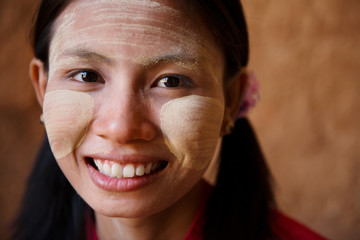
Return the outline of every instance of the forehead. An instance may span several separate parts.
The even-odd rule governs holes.
[[[55,24],[54,33],[50,48],[50,57],[53,50],[77,48],[76,49],[88,48],[94,43],[103,50],[107,51],[107,55],[115,54],[113,53],[114,48],[120,50],[124,56],[136,50],[138,60],[150,54],[155,49],[160,53],[185,53],[189,55],[196,55],[208,58],[216,54],[215,48],[211,37],[203,25],[190,20],[173,1],[125,0],[111,0],[89,1],[81,0],[71,2],[60,15]]]
[[[169,1],[162,1],[124,0],[106,0],[94,1],[78,0],[71,2],[60,16],[56,23],[58,30],[68,30],[81,29],[84,31],[90,31],[94,29],[99,30],[106,30],[110,29],[114,31],[119,30],[145,31],[155,33],[161,29],[163,31],[167,28],[174,27],[178,30],[184,31],[183,27],[185,19],[181,11],[169,4]]]

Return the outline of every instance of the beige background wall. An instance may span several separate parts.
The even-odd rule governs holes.
[[[360,0],[329,0],[325,1],[299,0],[243,0],[248,20],[252,46],[250,67],[254,69],[259,79],[262,90],[262,99],[258,107],[249,115],[257,132],[275,179],[277,200],[281,209],[331,239],[359,239],[360,229],[360,78]],[[16,212],[26,180],[44,132],[38,120],[40,112],[28,78],[27,69],[31,54],[27,39],[27,35],[36,0],[0,0],[0,188],[0,236],[5,236],[7,224]]]
[[[251,67],[255,69],[261,82],[263,98],[251,116],[277,183],[277,199],[281,209],[332,239],[360,239],[360,66],[360,0],[330,0],[324,1],[300,0],[296,1],[280,0],[244,0],[249,23],[252,47]]]

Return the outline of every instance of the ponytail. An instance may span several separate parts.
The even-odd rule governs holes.
[[[274,205],[273,194],[271,188],[269,171],[253,130],[247,119],[238,119],[231,134],[224,137],[221,152],[221,160],[216,185],[207,206],[206,219],[204,234],[206,240],[217,239],[267,239],[271,236],[270,221],[270,207]]]
[[[13,226],[13,236],[9,239],[16,240],[45,240],[50,239],[54,240],[73,239],[85,239],[85,214],[88,207],[82,199],[77,194],[63,174],[58,166],[52,153],[47,139],[45,139],[38,156],[35,165],[29,178],[22,204],[22,208]]]

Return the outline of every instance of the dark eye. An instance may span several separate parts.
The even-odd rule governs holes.
[[[90,71],[81,71],[73,76],[73,80],[74,79],[78,81],[85,82],[97,82],[99,77],[99,76],[96,72]]]
[[[189,78],[181,75],[175,75],[171,76],[167,76],[160,78],[157,82],[157,86],[167,88],[173,88],[190,86],[191,84],[191,82]]]

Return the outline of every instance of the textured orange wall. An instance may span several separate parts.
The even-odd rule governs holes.
[[[277,184],[277,199],[281,209],[332,239],[360,239],[360,80],[360,0],[335,0],[319,1],[305,0],[299,1],[277,0],[245,0],[244,3],[248,19],[251,38],[251,67],[256,70],[262,89],[262,100],[252,113],[251,118],[257,131]]]
[[[358,239],[360,235],[360,117],[360,80],[360,1],[356,0],[299,1],[277,0],[243,0],[248,21],[251,39],[251,60],[250,67],[255,70],[262,88],[262,99],[258,107],[249,115],[256,129],[276,182],[276,194],[279,205],[282,210],[313,228],[331,239]],[[40,112],[28,78],[28,63],[31,57],[27,36],[32,14],[35,8],[36,0],[1,0],[0,5],[0,185],[0,236],[5,236],[7,224],[16,212],[26,180],[44,132],[38,120]]]
[[[33,93],[31,84],[28,77],[28,66],[32,53],[29,47],[28,38],[28,31],[37,0],[19,0],[15,1],[7,0],[0,0],[0,157],[0,239],[5,239],[9,222],[16,211],[22,195],[24,185],[43,135],[42,127],[39,122],[39,117],[40,111]]]

